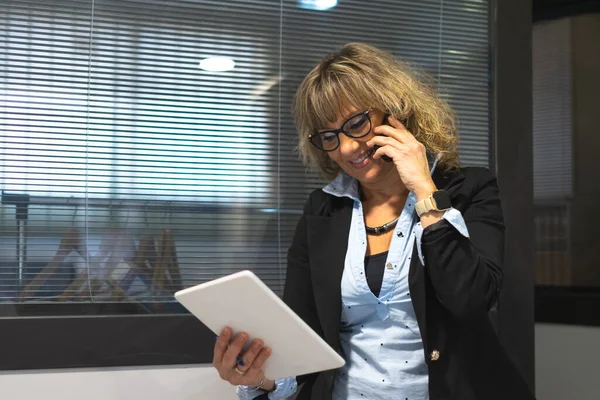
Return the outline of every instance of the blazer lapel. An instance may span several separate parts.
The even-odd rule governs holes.
[[[307,230],[310,266],[314,294],[317,312],[323,331],[325,340],[335,349],[339,351],[339,329],[341,317],[341,283],[348,243],[348,239],[352,213],[352,200],[344,198],[341,203],[341,207],[337,207],[321,216],[307,216]]]
[[[435,184],[438,189],[442,189],[448,192],[451,198],[455,197],[457,193],[455,192],[460,188],[460,184],[464,181],[464,174],[460,171],[452,171],[446,172],[438,168],[433,172],[432,178]]]
[[[335,349],[339,351],[339,330],[342,306],[341,299],[341,282],[348,245],[349,232],[352,214],[353,200],[346,198],[328,198],[319,212],[319,215],[306,216],[309,256],[312,281],[316,307],[319,320],[323,329],[325,340]],[[422,337],[426,338],[425,309],[425,276],[424,269],[419,260],[415,245],[409,272],[409,282],[411,295]],[[433,180],[437,187],[448,191],[453,200],[456,195],[455,190],[464,178],[463,173],[445,173],[437,168],[433,175]]]

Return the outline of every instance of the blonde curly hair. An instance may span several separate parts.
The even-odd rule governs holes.
[[[431,83],[431,79],[412,70],[408,64],[389,53],[363,43],[350,43],[325,58],[309,72],[297,90],[293,106],[294,116],[299,135],[298,149],[306,166],[316,167],[324,178],[332,179],[340,172],[340,168],[325,152],[318,149],[310,143],[309,136],[321,129],[328,123],[337,119],[346,101],[358,109],[375,108],[390,114],[404,122],[407,128],[426,148],[428,152],[440,155],[438,166],[446,170],[459,166],[456,126],[454,113],[447,103],[441,99]]]

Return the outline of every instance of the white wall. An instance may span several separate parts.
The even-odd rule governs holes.
[[[195,366],[191,367],[131,368],[92,370],[83,369],[77,370],[14,372],[0,374],[0,399],[5,400],[165,400],[230,400],[237,399],[234,388],[219,379],[215,370],[209,366]]]
[[[16,372],[0,373],[0,399],[5,400],[204,400],[233,400],[237,398],[232,387],[218,379],[216,372],[209,365],[195,366],[98,369]],[[600,399],[600,328],[562,325],[537,324],[535,329],[536,349],[536,387],[538,400],[596,400]]]
[[[535,333],[536,369],[536,396],[538,400],[600,400],[600,365],[598,361],[600,354],[600,328],[566,325],[536,324]]]

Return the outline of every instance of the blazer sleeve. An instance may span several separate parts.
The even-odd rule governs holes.
[[[323,338],[323,331],[318,319],[312,284],[307,245],[306,215],[312,215],[311,199],[309,199],[305,205],[303,214],[298,222],[291,246],[288,251],[287,262],[287,271],[284,289],[283,298],[284,302],[296,313],[318,334]],[[311,385],[319,373],[315,373],[296,377],[298,384]]]
[[[470,318],[485,315],[497,301],[503,276],[502,267],[504,251],[504,226],[497,182],[488,170],[480,174],[474,188],[470,203],[462,211],[464,220],[468,228],[469,238],[464,236],[445,220],[441,221],[424,229],[421,245],[424,257],[426,272],[436,293],[437,298],[445,308],[458,318]]]

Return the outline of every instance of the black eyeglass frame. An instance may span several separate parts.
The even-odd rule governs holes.
[[[339,133],[343,133],[350,138],[361,138],[366,136],[371,132],[373,127],[371,119],[369,114],[371,113],[372,109],[370,108],[366,110],[353,115],[346,119],[342,125],[341,128],[333,130],[327,130],[319,132],[309,135],[309,139],[310,143],[320,150],[327,152],[335,151],[340,145]],[[354,136],[344,130],[344,128],[348,122],[357,117],[363,115],[367,115],[369,124],[369,128],[366,133],[359,136]],[[332,149],[327,150],[323,148],[313,141],[313,139],[324,134],[329,134],[331,133],[335,134],[337,139],[337,146]]]

